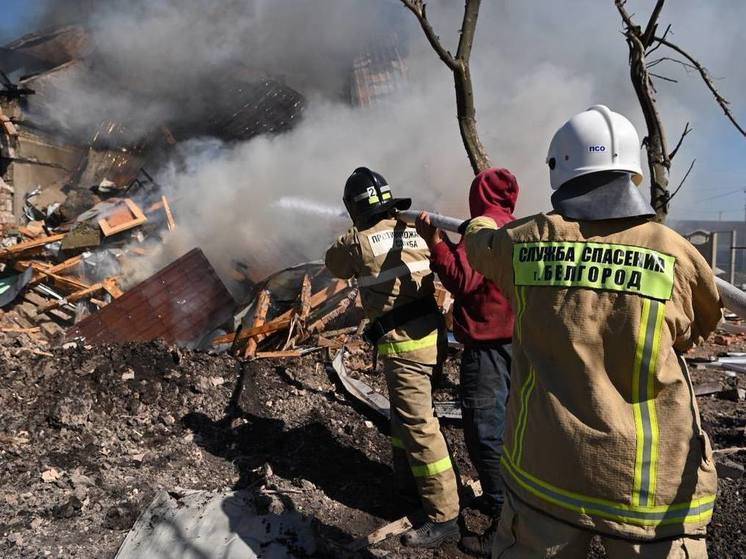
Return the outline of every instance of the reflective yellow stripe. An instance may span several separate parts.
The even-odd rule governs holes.
[[[448,470],[452,468],[451,458],[447,455],[446,457],[435,462],[423,465],[412,466],[412,472],[415,477],[431,477]]]
[[[655,386],[656,372],[658,368],[658,361],[660,354],[660,343],[662,335],[662,329],[665,312],[665,305],[656,302],[660,307],[658,318],[655,328],[656,333],[652,350],[653,354],[650,371],[648,378],[648,389],[652,438],[651,443],[651,461],[650,478],[649,505],[655,505],[655,495],[657,483],[657,467],[659,455],[659,448],[660,430],[657,418]]]
[[[415,340],[409,340],[398,342],[386,342],[378,345],[378,352],[380,356],[384,356],[409,352],[432,347],[437,345],[438,339],[438,333],[437,331],[423,338]]]
[[[369,205],[379,203],[379,199],[377,195],[376,195],[368,198]]]
[[[387,193],[383,193],[381,197],[384,201],[385,200],[391,199],[391,195],[390,192],[385,192]]]
[[[518,420],[514,434],[514,438],[512,460],[517,464],[521,463],[523,448],[523,443],[528,417],[528,407],[530,396],[535,385],[535,370],[531,367],[521,389],[521,406]]]
[[[632,402],[636,431],[636,449],[632,504],[637,505],[654,505],[657,470],[659,439],[659,429],[655,404],[655,380],[665,306],[659,302],[643,298],[642,305],[641,324],[637,342],[632,380]]]
[[[515,314],[515,323],[516,337],[519,342],[522,338],[522,321],[526,303],[526,288],[517,286],[516,289],[516,300],[517,308]]]
[[[401,439],[397,437],[390,437],[390,442],[392,447],[400,449],[404,449],[405,448],[403,443]]]
[[[593,515],[617,521],[644,526],[653,526],[686,523],[701,523],[707,521],[713,514],[715,495],[710,495],[687,502],[656,506],[631,505],[588,496],[568,491],[550,484],[528,473],[513,463],[508,455],[504,454],[501,461],[505,471],[521,487],[542,500],[582,514]]]

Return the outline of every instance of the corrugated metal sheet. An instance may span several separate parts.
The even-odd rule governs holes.
[[[67,338],[83,337],[89,343],[99,344],[162,339],[170,343],[190,344],[196,342],[213,328],[231,318],[235,302],[201,250],[194,249],[130,290],[97,313],[86,318],[68,331]]]

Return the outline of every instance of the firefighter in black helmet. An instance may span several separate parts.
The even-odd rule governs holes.
[[[382,175],[364,167],[355,170],[346,182],[343,199],[354,225],[329,248],[326,254],[326,266],[335,276],[346,279],[356,278],[364,308],[371,322],[366,332],[367,339],[374,345],[382,362],[391,401],[391,441],[399,495],[416,484],[421,504],[428,519],[402,537],[404,545],[420,547],[437,547],[446,542],[456,542],[459,536],[458,517],[459,505],[455,475],[445,441],[433,412],[432,395],[432,378],[434,370],[442,364],[444,334],[443,319],[435,302],[433,274],[430,270],[428,246],[416,231],[393,217],[395,211],[410,208],[411,198],[394,198],[390,187]]]

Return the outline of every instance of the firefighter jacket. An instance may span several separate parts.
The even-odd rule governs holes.
[[[374,320],[392,309],[423,298],[434,298],[434,276],[430,270],[429,251],[425,242],[414,229],[394,219],[384,219],[368,229],[360,230],[354,227],[340,237],[327,251],[325,260],[326,266],[334,276],[345,279],[356,278],[363,306],[369,319]],[[393,356],[433,365],[438,361],[439,328],[443,319],[437,312],[426,316],[417,317],[386,334],[378,343],[378,354],[383,357]]]
[[[644,540],[703,533],[713,513],[716,489],[716,474],[709,441],[702,430],[691,382],[681,354],[713,331],[721,317],[721,305],[711,269],[691,244],[667,227],[641,218],[576,222],[552,213],[529,217],[497,229],[494,221],[484,216],[471,221],[465,236],[470,263],[510,296],[516,318],[513,345],[512,388],[508,406],[502,467],[507,486],[524,502],[559,519],[606,534]]]

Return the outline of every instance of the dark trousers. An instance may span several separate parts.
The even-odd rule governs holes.
[[[488,347],[465,347],[462,357],[460,371],[461,399],[465,440],[470,458],[478,473],[487,504],[496,510],[503,503],[503,486],[499,465],[502,454],[506,404],[510,386],[510,371],[512,356],[512,347],[509,342]]]

